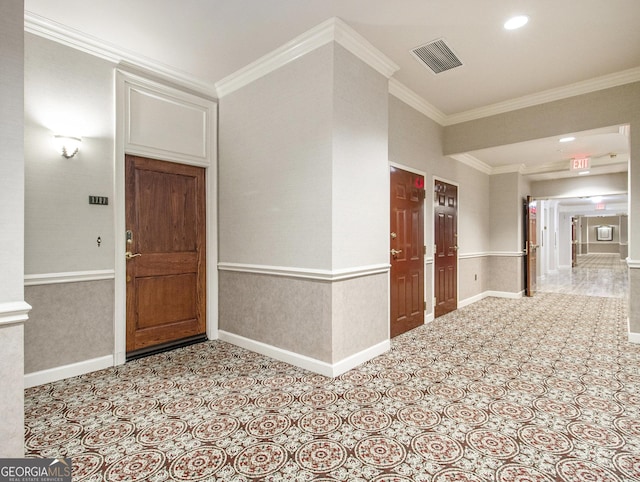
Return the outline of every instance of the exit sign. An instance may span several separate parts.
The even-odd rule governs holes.
[[[584,158],[575,158],[571,160],[571,170],[580,170],[589,169],[590,165],[590,160],[589,156]]]

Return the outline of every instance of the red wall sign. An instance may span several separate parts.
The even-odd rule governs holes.
[[[575,158],[571,160],[571,170],[578,170],[589,169],[590,165],[590,160],[589,156],[584,158]]]

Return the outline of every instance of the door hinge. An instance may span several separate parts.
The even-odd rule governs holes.
[[[424,245],[424,253],[426,256],[427,252],[427,247],[428,246]]]
[[[433,298],[433,306],[435,307],[437,304],[437,300],[435,296]]]
[[[427,309],[427,303],[425,300],[423,303],[423,310],[426,311]]]

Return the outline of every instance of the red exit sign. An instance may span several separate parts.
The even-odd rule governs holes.
[[[590,160],[589,156],[584,158],[575,158],[571,160],[571,170],[578,170],[589,169],[590,165]]]

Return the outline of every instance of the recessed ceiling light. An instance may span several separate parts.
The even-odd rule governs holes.
[[[563,143],[568,142],[574,141],[576,138],[573,136],[567,136],[569,137],[564,137],[559,140],[559,142]]]
[[[589,174],[590,171],[586,170],[587,171],[581,171],[577,173],[580,175],[585,175]]]
[[[511,18],[507,20],[504,24],[504,28],[508,30],[512,30],[517,29],[522,27],[528,23],[529,17],[525,15],[519,15]]]

